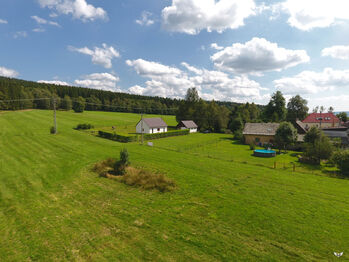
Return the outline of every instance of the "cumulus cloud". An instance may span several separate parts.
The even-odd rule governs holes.
[[[287,68],[295,66],[299,64],[308,62],[310,59],[305,50],[291,50],[280,47],[279,48],[277,43],[272,43],[263,38],[256,38],[256,37],[244,44],[236,43],[229,47],[227,47],[211,56],[211,59],[214,63],[215,67],[221,70],[229,71],[237,73],[259,74],[268,71],[280,71]]]
[[[53,84],[58,85],[67,86],[70,84],[68,83],[63,81],[55,80],[49,81],[51,80],[40,80],[36,82],[41,83]]]
[[[221,50],[225,48],[221,46],[220,46],[216,43],[212,43],[210,47],[213,49],[217,50]]]
[[[301,30],[308,31],[314,28],[321,28],[328,27],[338,22],[343,21],[349,21],[349,14],[347,11],[349,8],[349,2],[346,0],[320,0],[322,1],[314,0],[287,0],[282,3],[277,5],[283,12],[287,12],[290,16],[288,22],[291,26],[297,28]]]
[[[8,21],[6,20],[0,19],[0,24],[8,24]]]
[[[41,18],[37,16],[31,16],[31,18],[37,22],[39,24],[44,25],[46,24],[59,27],[61,26],[56,22],[47,20],[43,18]]]
[[[100,65],[106,68],[111,68],[112,66],[112,61],[115,57],[116,58],[120,57],[120,53],[111,46],[106,45],[108,44],[103,43],[101,48],[95,46],[93,50],[86,47],[80,48],[69,46],[68,47],[69,50],[74,52],[78,52],[92,57],[92,63],[95,64]]]
[[[74,19],[79,19],[85,22],[89,21],[93,21],[99,19],[105,20],[108,18],[107,13],[103,8],[99,7],[95,7],[92,5],[87,3],[86,0],[38,0],[41,7],[46,8],[46,7],[52,10],[57,14],[63,14],[68,15],[68,14],[72,15]]]
[[[174,67],[167,66],[157,62],[148,61],[141,59],[136,60],[127,60],[126,64],[131,67],[141,76],[150,79],[145,82],[145,87],[137,85],[129,88],[129,92],[141,95],[153,95],[165,97],[180,98],[184,97],[188,88],[195,87],[197,88],[202,98],[209,100],[213,99],[217,100],[234,101],[247,101],[253,99],[257,100],[262,98],[260,92],[262,89],[259,83],[249,79],[245,76],[231,78],[227,73],[216,71],[212,71],[204,69],[199,69],[184,62],[180,64],[186,69],[184,71]]]
[[[119,81],[119,77],[113,75],[108,73],[94,73],[92,74],[86,75],[81,78],[83,79],[78,79],[73,82],[77,85],[89,88],[104,90],[107,91],[120,92],[120,88],[116,86]]]
[[[28,35],[26,31],[17,31],[19,32],[15,32],[13,35],[13,36],[15,39],[22,38],[26,38]]]
[[[152,15],[153,14],[147,11],[143,11],[141,15],[141,18],[140,18],[134,21],[138,24],[142,26],[150,26],[150,25],[154,24],[155,21],[150,18]]]
[[[3,67],[0,66],[0,76],[8,77],[13,78],[18,76],[19,74],[18,72],[12,69],[10,69]]]
[[[335,46],[323,49],[321,53],[323,57],[324,56],[329,56],[333,58],[345,60],[349,59],[349,46],[339,45]]]
[[[200,31],[205,29],[209,32],[213,31],[222,32],[227,29],[235,29],[244,25],[244,20],[250,16],[254,15],[256,6],[253,0],[176,0],[172,0],[172,5],[165,7],[162,11],[162,19],[164,28],[169,31],[185,33],[193,35],[200,33]]]
[[[322,72],[304,71],[292,77],[286,77],[273,81],[276,88],[282,91],[286,94],[314,94],[329,90],[332,90],[340,88],[349,88],[349,70],[335,70],[331,68],[325,68]]]

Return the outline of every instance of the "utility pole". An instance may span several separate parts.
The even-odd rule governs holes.
[[[54,134],[57,134],[57,128],[56,113],[56,98],[53,98],[53,102],[54,116]]]
[[[143,113],[141,113],[141,141],[143,146],[143,140],[144,142],[143,138],[144,140],[143,135],[144,130],[143,127]]]

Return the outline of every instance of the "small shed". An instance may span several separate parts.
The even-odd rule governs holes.
[[[192,133],[197,132],[198,127],[194,121],[190,120],[183,120],[185,121],[181,121],[177,126],[178,129],[189,129],[189,132]]]
[[[162,118],[143,118],[137,123],[136,128],[136,132],[139,133],[153,134],[154,133],[162,133],[167,132],[167,125]]]

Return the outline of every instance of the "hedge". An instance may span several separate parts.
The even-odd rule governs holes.
[[[149,140],[161,138],[175,136],[188,135],[189,133],[189,129],[186,129],[182,130],[176,130],[162,133],[148,134],[144,134],[144,140]]]
[[[123,142],[121,143],[135,142],[139,140],[141,136],[142,135],[132,135],[128,136],[124,135],[119,135],[115,133],[113,133],[102,131],[98,131],[98,135],[103,138],[109,139],[114,141]],[[167,137],[175,136],[188,135],[190,130],[186,129],[184,130],[179,130],[171,131],[163,133],[149,134],[144,134],[143,139],[145,140],[143,141]]]
[[[111,133],[102,131],[98,131],[98,135],[103,138],[109,139],[115,141],[121,142],[124,143],[133,142],[137,141],[137,136],[127,136],[119,135],[115,133]]]
[[[84,123],[86,124],[78,124],[76,128],[74,129],[79,130],[85,130],[94,128],[94,126],[90,124]]]

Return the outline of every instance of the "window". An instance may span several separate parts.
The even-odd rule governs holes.
[[[256,137],[255,140],[256,143],[259,143],[260,142],[260,138],[258,137]]]
[[[157,131],[160,131],[160,128],[157,128]]]

